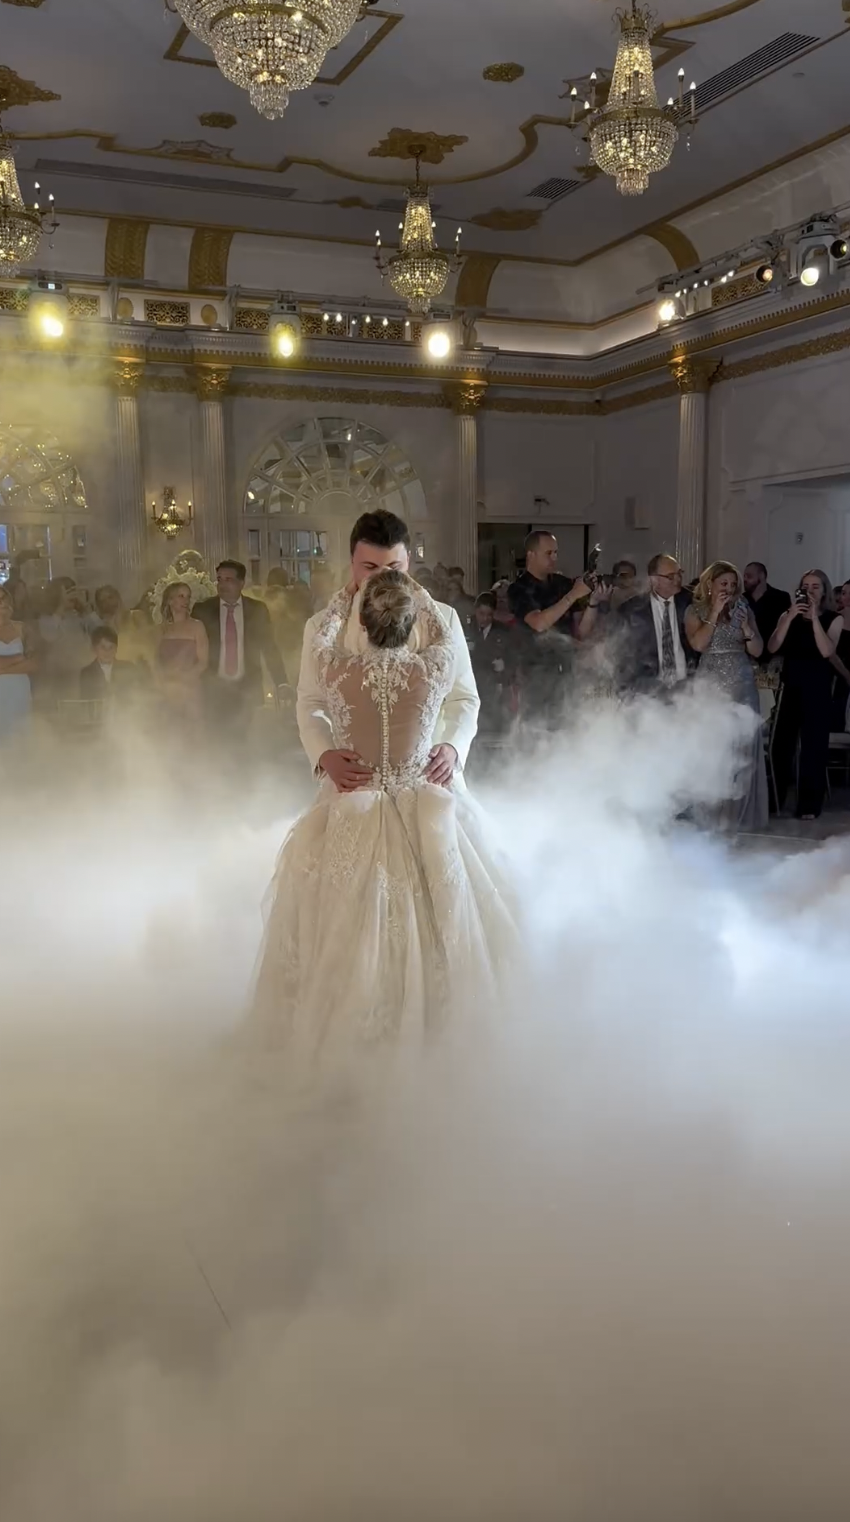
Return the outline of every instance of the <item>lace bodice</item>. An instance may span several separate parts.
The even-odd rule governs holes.
[[[451,686],[453,658],[449,633],[432,600],[421,592],[418,625],[425,637],[419,641],[425,648],[382,650],[371,647],[356,655],[345,650],[343,639],[351,608],[351,596],[342,592],[332,601],[319,624],[315,637],[318,672],[336,748],[355,751],[373,770],[375,786],[390,792],[413,786],[422,779],[430,751],[437,717]]]

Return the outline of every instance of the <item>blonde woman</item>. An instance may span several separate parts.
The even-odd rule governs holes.
[[[202,713],[201,679],[209,664],[209,649],[207,633],[203,625],[191,616],[191,589],[187,583],[173,582],[167,585],[162,595],[161,607],[162,619],[156,656],[156,678],[158,689],[169,708],[193,721],[199,721]]]
[[[685,618],[685,632],[690,646],[701,657],[697,680],[710,681],[734,701],[747,707],[760,717],[760,705],[753,664],[763,653],[763,642],[750,609],[743,596],[742,580],[735,566],[725,561],[716,561],[701,574]],[[769,802],[761,723],[754,733],[750,749],[736,781],[735,799],[724,807],[722,823],[740,830],[761,829],[767,824]]]

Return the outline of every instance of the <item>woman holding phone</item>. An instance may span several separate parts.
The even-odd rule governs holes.
[[[814,568],[803,575],[790,608],[782,614],[767,647],[770,653],[783,655],[783,680],[773,744],[778,809],[782,809],[792,778],[798,742],[799,752],[796,817],[809,822],[820,816],[826,789],[826,773],[829,745],[833,672],[832,662],[843,626],[841,617],[834,613],[832,587],[824,571]]]

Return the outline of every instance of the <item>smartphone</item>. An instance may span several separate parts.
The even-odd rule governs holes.
[[[802,589],[798,589],[795,593],[795,602],[797,606],[804,607],[808,607],[809,603],[809,598],[807,593]]]

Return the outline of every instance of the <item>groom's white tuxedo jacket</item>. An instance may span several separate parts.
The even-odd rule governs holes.
[[[437,602],[436,607],[449,631],[454,655],[453,683],[435,725],[432,744],[447,743],[456,750],[460,767],[464,767],[476,732],[480,702],[464,632],[456,611],[447,605]],[[327,713],[319,679],[314,645],[317,628],[324,615],[320,613],[311,618],[305,627],[297,699],[297,720],[301,742],[313,769],[317,772],[321,755],[334,746],[331,721]],[[360,620],[360,593],[355,593],[343,641],[346,650],[355,654],[365,649],[368,641]],[[411,635],[411,648],[425,648],[427,638],[423,622],[419,619]]]

